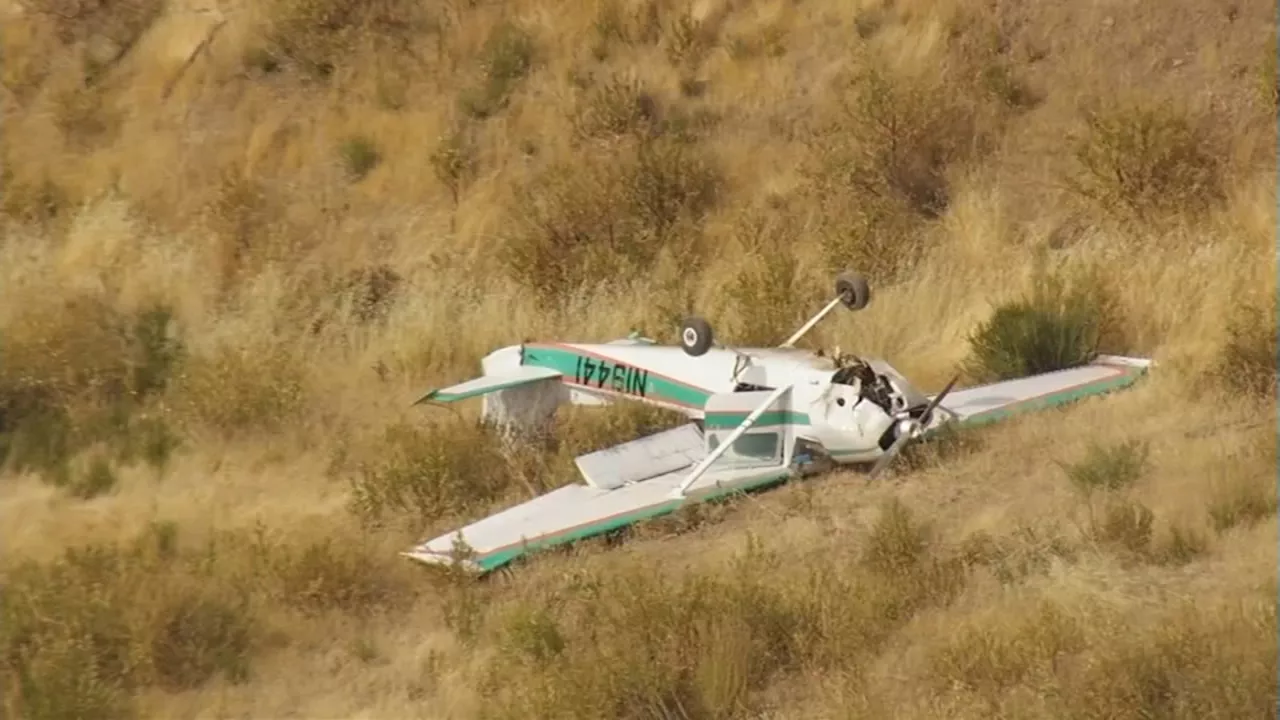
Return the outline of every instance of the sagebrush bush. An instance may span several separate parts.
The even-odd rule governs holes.
[[[1087,110],[1084,119],[1085,130],[1075,142],[1074,156],[1079,168],[1068,184],[1079,195],[1092,202],[1105,213],[1127,220],[1150,223],[1169,215],[1184,216],[1207,210],[1224,198],[1224,169],[1220,150],[1204,125],[1170,104],[1135,103],[1108,105]]]
[[[132,693],[151,684],[178,689],[194,687],[221,671],[232,681],[243,680],[252,649],[253,619],[244,603],[236,598],[235,590],[183,581],[183,573],[195,570],[200,558],[191,558],[185,569],[166,568],[172,560],[148,534],[130,546],[97,545],[68,550],[60,560],[45,565],[25,564],[8,573],[5,593],[0,599],[0,637],[6,686],[15,689],[17,715],[35,718],[90,717],[123,718],[135,716]]]
[[[1109,444],[1091,443],[1083,457],[1074,463],[1060,464],[1072,485],[1083,497],[1088,498],[1099,492],[1113,492],[1127,489],[1139,481],[1148,467],[1149,447],[1145,441],[1127,440]]]
[[[344,140],[339,148],[339,154],[348,177],[353,181],[359,182],[381,163],[382,156],[375,142],[371,139],[362,135],[355,135]]]
[[[221,281],[221,289],[230,289],[247,275],[251,275],[270,254],[270,234],[281,206],[280,200],[268,184],[235,167],[224,169],[212,193],[212,198],[205,210],[205,222],[216,237],[214,261],[216,265],[213,269]]]
[[[464,113],[475,119],[485,119],[499,112],[505,108],[518,85],[533,68],[536,47],[533,35],[521,25],[512,22],[502,21],[492,29],[481,51],[481,78],[478,84],[471,87],[459,95],[458,103]]]
[[[724,295],[731,307],[738,311],[738,321],[733,324],[731,337],[735,343],[750,347],[766,347],[779,344],[804,323],[812,313],[812,308],[823,299],[815,290],[819,287],[801,270],[794,252],[779,243],[771,253],[746,259],[732,281],[725,289]]]
[[[980,140],[972,109],[950,92],[948,78],[938,74],[915,78],[898,77],[875,65],[856,74],[839,89],[841,110],[811,143],[818,161],[810,173],[826,218],[821,244],[830,270],[855,267],[884,282],[899,278],[924,256],[930,239],[926,228],[949,208],[952,193],[947,172],[970,156]]]
[[[423,4],[398,0],[387,2],[345,2],[341,0],[271,0],[266,6],[265,47],[254,50],[246,60],[259,65],[290,63],[305,73],[325,78],[357,56],[364,43],[374,43],[382,48],[398,51],[401,62],[413,55],[405,53],[415,38],[435,28],[438,23]]]
[[[1213,374],[1227,390],[1261,398],[1275,397],[1280,363],[1280,331],[1278,331],[1277,302],[1274,296],[1270,303],[1263,307],[1242,304],[1228,321],[1226,341],[1221,350]]]
[[[498,252],[498,258],[514,279],[533,291],[539,300],[550,304],[579,287],[601,285],[607,277],[632,277],[650,268],[663,251],[696,241],[700,233],[698,222],[717,200],[722,175],[714,159],[695,147],[660,136],[584,157],[588,164],[553,165],[520,190],[513,211],[514,229]]]
[[[478,151],[475,140],[467,125],[455,128],[438,140],[436,147],[430,157],[432,168],[436,177],[446,188],[449,193],[455,212],[466,188],[473,179],[478,167]]]
[[[660,131],[661,110],[656,97],[639,78],[632,74],[611,74],[600,81],[592,84],[583,94],[570,118],[576,134],[583,139],[609,139],[631,134],[643,135]]]
[[[963,367],[970,376],[979,380],[1001,380],[1022,377],[1086,364],[1096,357],[1102,337],[1108,332],[1111,320],[1104,297],[1097,293],[1097,288],[1085,283],[1067,283],[1061,277],[1049,276],[1041,280],[1030,295],[998,306],[988,320],[981,323],[969,336],[970,356]]]
[[[1143,441],[1128,440],[1105,444],[1091,443],[1082,458],[1072,463],[1059,463],[1071,484],[1080,495],[1088,514],[1087,536],[1102,546],[1114,548],[1131,556],[1147,557],[1153,535],[1154,513],[1146,506],[1125,497],[1123,493],[1140,481],[1148,468],[1149,446]]]
[[[33,304],[9,323],[0,342],[0,463],[16,469],[40,472],[57,485],[80,488],[66,464],[81,450],[95,443],[106,443],[116,461],[128,463],[140,458],[160,467],[176,443],[167,425],[157,418],[143,419],[139,414],[152,398],[165,391],[185,358],[185,345],[168,307],[162,304],[146,305],[132,316],[118,311],[99,295],[74,296],[65,304]],[[108,474],[98,469],[86,488],[107,489],[115,483],[106,481]]]

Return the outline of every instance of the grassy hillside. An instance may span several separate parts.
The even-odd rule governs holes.
[[[4,575],[0,652],[5,717],[645,717],[1263,718],[1276,698],[1276,44],[1274,4],[1187,0],[1174,12],[1150,3],[984,3],[966,0],[360,2],[193,0],[4,1],[0,61],[3,106],[0,280],[0,575]],[[678,317],[696,310],[735,343],[778,343],[826,298],[835,271],[851,266],[872,279],[871,307],[827,319],[804,343],[885,357],[932,392],[961,367],[970,382],[1080,348],[1152,356],[1160,367],[1133,391],[973,433],[915,453],[883,482],[839,474],[647,527],[620,548],[586,545],[479,584],[413,567],[394,553],[485,512],[574,479],[571,457],[669,419],[637,410],[566,413],[555,448],[500,453],[473,416],[406,406],[423,390],[473,375],[484,352],[522,338],[609,340],[635,329],[671,342]]]

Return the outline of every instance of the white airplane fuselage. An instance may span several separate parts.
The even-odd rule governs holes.
[[[628,399],[678,411],[695,420],[703,420],[705,400],[712,395],[792,386],[791,407],[801,417],[796,435],[821,445],[836,463],[861,463],[873,461],[885,451],[894,438],[895,425],[929,402],[903,377],[883,361],[866,360],[858,370],[843,370],[831,359],[803,350],[787,348],[711,349],[701,356],[691,357],[680,348],[629,340],[603,344],[537,343],[501,348],[482,360],[485,375],[502,375],[525,365],[544,367],[560,372],[560,382],[498,391],[485,396],[485,416],[528,424],[548,421],[560,404],[600,405]]]

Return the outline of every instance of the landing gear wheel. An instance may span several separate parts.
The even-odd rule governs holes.
[[[688,355],[695,357],[703,355],[712,347],[713,335],[710,324],[703,318],[695,316],[684,319],[681,325],[680,336],[681,346]]]
[[[836,293],[841,299],[843,304],[849,309],[855,311],[863,309],[870,303],[870,291],[869,286],[865,278],[857,273],[849,272],[842,272],[836,278]]]

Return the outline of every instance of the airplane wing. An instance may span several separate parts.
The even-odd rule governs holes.
[[[692,423],[576,458],[586,483],[565,486],[440,536],[400,554],[426,564],[462,566],[474,572],[487,573],[532,552],[608,533],[647,519],[669,514],[690,500],[710,500],[736,492],[747,492],[780,482],[791,476],[787,468],[779,465],[714,469],[700,476],[697,483],[678,498],[671,494],[682,487],[692,468],[706,456],[705,442],[696,425]],[[469,551],[469,557],[456,556],[455,543],[460,539]]]
[[[708,399],[707,410],[729,421],[701,432],[694,422],[578,457],[575,461],[586,483],[566,486],[433,539],[401,554],[422,563],[461,566],[483,574],[531,552],[602,534],[675,511],[687,502],[712,500],[737,492],[749,492],[782,482],[794,474],[789,466],[796,419],[789,419],[789,388],[771,391],[717,394]],[[459,557],[455,550],[460,539],[470,557]]]
[[[1103,355],[1084,366],[953,391],[942,405],[961,425],[981,425],[1000,421],[1014,415],[1056,407],[1088,397],[1099,395],[1129,386],[1143,375],[1152,362],[1145,359]]]
[[[418,404],[429,401],[446,402],[453,402],[502,390],[531,384],[544,380],[560,378],[563,374],[555,370],[543,367],[522,365],[516,370],[496,375],[487,375],[447,387],[430,391],[413,404]]]

